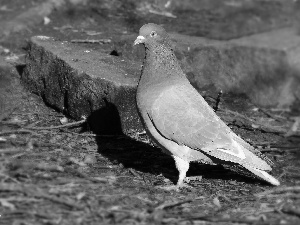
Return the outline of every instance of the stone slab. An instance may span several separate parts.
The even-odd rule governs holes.
[[[241,94],[246,94],[255,103],[261,106],[277,106],[282,107],[291,105],[297,97],[300,98],[300,56],[300,37],[294,29],[290,28],[285,28],[264,33],[257,34],[227,41],[216,41],[203,38],[186,36],[177,34],[171,35],[177,46],[176,52],[184,70],[192,84],[199,90],[208,90],[218,92],[220,91]]]
[[[114,56],[87,49],[71,43],[61,41],[57,41],[49,37],[37,36],[30,39],[26,61],[26,66],[22,75],[22,80],[31,91],[41,96],[47,104],[76,119],[87,117],[89,121],[89,125],[92,130],[97,133],[118,133],[123,132],[127,134],[133,133],[142,130],[140,122],[137,113],[135,99],[136,88],[141,68],[141,64]]]

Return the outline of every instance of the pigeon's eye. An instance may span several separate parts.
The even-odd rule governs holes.
[[[152,31],[150,34],[151,37],[154,37],[158,34],[154,31]]]

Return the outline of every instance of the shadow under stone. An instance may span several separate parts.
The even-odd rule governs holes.
[[[178,171],[175,166],[175,163],[172,157],[162,152],[158,147],[154,147],[141,141],[135,140],[122,134],[121,123],[119,114],[115,105],[106,101],[106,107],[96,111],[88,118],[88,125],[91,130],[98,135],[96,138],[99,153],[107,158],[116,165],[121,165],[125,168],[132,168],[138,171],[146,174],[159,175],[161,174],[176,184],[178,177]],[[259,180],[248,177],[224,168],[221,164],[216,166],[192,162],[189,170],[187,176],[203,176],[203,178],[208,179],[235,180],[240,182],[251,183],[259,182]],[[221,163],[220,159],[215,161]]]
[[[93,131],[93,133],[101,135],[101,134],[116,135],[122,134],[122,129],[120,116],[118,112],[117,108],[113,103],[109,102],[105,99],[103,99],[104,103],[105,103],[105,107],[102,108],[91,113],[91,114],[87,119],[87,125],[89,129],[89,130]]]
[[[96,134],[96,141],[98,148],[98,152],[109,160],[114,164],[126,169],[131,168],[144,174],[141,177],[145,177],[148,181],[150,177],[152,185],[164,185],[162,180],[158,177],[154,178],[150,176],[157,176],[161,174],[175,184],[178,179],[178,171],[175,166],[175,162],[171,156],[164,153],[160,149],[149,144],[126,136],[122,132],[121,118],[116,106],[104,99],[105,107],[102,108],[92,113],[92,114],[88,119],[88,128]],[[241,167],[237,166],[233,163],[220,160],[214,158],[213,160],[217,165],[208,165],[195,162],[191,162],[187,177],[192,176],[201,176],[205,179],[204,183],[208,182],[217,185],[217,186],[224,181],[225,185],[231,185],[228,181],[234,181],[239,182],[239,185],[250,184],[266,186],[271,186],[266,182],[261,180],[245,169]],[[201,185],[202,181],[198,182],[193,185]],[[296,137],[296,141],[300,141]]]
[[[177,183],[179,173],[175,166],[174,158],[162,152],[159,148],[151,146],[147,144],[124,136],[114,137],[104,137],[98,136],[96,139],[99,153],[107,158],[116,165],[120,165],[127,169],[131,168],[145,174],[151,174],[156,176],[161,174],[175,184]],[[246,173],[244,174],[235,172],[225,168],[221,165],[208,165],[195,162],[191,162],[187,177],[192,176],[201,176],[208,180],[222,180],[226,181],[233,180],[246,183],[259,183],[266,184],[265,182],[261,181]],[[155,180],[153,184],[157,184],[160,180]]]

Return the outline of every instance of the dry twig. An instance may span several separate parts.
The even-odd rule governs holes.
[[[23,185],[9,184],[1,183],[0,186],[0,190],[2,191],[6,191],[17,192],[26,193],[26,195],[33,196],[37,198],[42,198],[47,199],[53,202],[55,202],[60,204],[65,205],[71,208],[78,209],[83,209],[83,207],[75,203],[73,200],[69,199],[64,199],[53,196],[48,194],[43,190],[30,185]]]
[[[286,133],[287,130],[283,128],[272,126],[265,124],[260,123],[237,112],[226,109],[225,108],[224,113],[227,113],[232,114],[236,117],[239,117],[247,121],[251,121],[249,122],[259,125],[260,129],[261,129],[267,132],[274,133],[282,134]]]
[[[272,194],[279,194],[287,192],[300,192],[300,186],[296,186],[292,187],[282,187],[276,188],[262,192],[254,194],[257,197],[261,197]]]
[[[289,207],[291,206],[287,206],[283,207],[281,211],[287,214],[294,215],[300,217],[300,210],[299,208]]]
[[[106,44],[111,43],[111,39],[100,39],[94,40],[96,39],[92,40],[88,39],[81,40],[83,39],[74,39],[70,41],[72,42],[70,43],[85,43],[100,44]]]
[[[80,125],[86,122],[86,119],[85,119],[78,121],[74,122],[61,125],[56,126],[42,127],[26,127],[27,129],[38,130],[42,130],[55,129],[59,129],[67,127],[71,127],[75,126]]]
[[[204,216],[202,217],[197,217],[189,219],[189,220],[198,221],[202,221],[218,223],[227,223],[231,224],[235,223],[248,224],[265,225],[269,225],[271,223],[267,221],[262,221],[246,219],[232,218],[228,218],[212,217]]]
[[[192,202],[194,200],[190,199],[186,199],[188,200],[185,200],[173,203],[164,203],[156,207],[155,210],[160,210],[172,208],[183,204]]]
[[[9,135],[9,134],[22,133],[29,133],[33,135],[41,135],[33,131],[26,129],[15,129],[17,130],[6,131],[0,132],[0,136]]]

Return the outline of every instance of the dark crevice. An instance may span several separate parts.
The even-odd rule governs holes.
[[[69,91],[65,90],[64,95],[64,104],[63,113],[66,113],[67,112],[69,107],[68,104],[68,92]]]
[[[115,56],[121,56],[122,54],[116,50],[114,50],[110,52],[110,55]]]
[[[97,110],[93,111],[89,117],[88,118],[88,122],[89,126],[94,133],[97,134],[122,134],[122,129],[120,116],[117,108],[114,104],[110,102],[105,98],[103,98],[104,107],[101,107]]]
[[[25,64],[19,64],[21,65],[16,65],[15,67],[19,75],[22,76],[24,70],[26,66]]]

